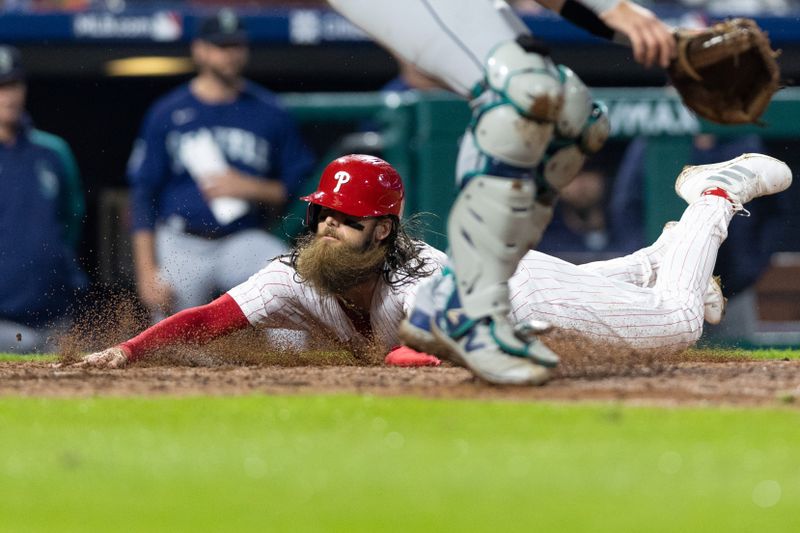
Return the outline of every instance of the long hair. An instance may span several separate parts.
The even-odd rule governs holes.
[[[381,272],[381,276],[386,284],[394,288],[400,287],[429,276],[436,272],[438,265],[421,255],[425,245],[423,241],[412,236],[421,226],[420,218],[417,214],[410,217],[405,221],[401,221],[395,215],[386,215],[375,218],[382,219],[390,219],[392,223],[392,228],[389,235],[380,245],[386,248],[385,259]],[[303,241],[314,237],[313,230],[309,227],[307,232],[298,239],[296,244],[289,253],[278,257],[281,262],[292,267],[295,271],[294,275],[298,281],[304,281],[297,271],[297,264]]]

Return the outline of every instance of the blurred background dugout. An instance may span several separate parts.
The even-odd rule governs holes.
[[[132,288],[125,165],[144,112],[157,97],[189,79],[194,72],[187,50],[199,20],[223,6],[235,8],[249,30],[252,54],[245,76],[280,94],[319,160],[327,161],[343,152],[370,151],[386,157],[409,181],[407,212],[431,211],[425,237],[435,245],[444,248],[444,217],[453,198],[452,174],[458,139],[468,117],[465,103],[441,91],[415,91],[413,82],[386,85],[403,73],[394,58],[319,1],[246,1],[0,0],[0,41],[19,47],[28,70],[28,108],[36,125],[65,139],[73,149],[83,178],[87,209],[84,234],[79,246],[80,262],[89,274],[96,297]],[[599,41],[527,0],[513,3],[531,30],[550,45],[554,59],[571,67],[609,106],[613,129],[612,140],[575,186],[544,245],[544,250],[579,261],[620,253],[655,239],[664,223],[680,214],[680,200],[672,191],[673,179],[684,163],[701,162],[701,142],[712,138],[716,147],[746,138],[765,152],[787,161],[797,174],[800,162],[800,95],[792,86],[780,93],[766,115],[764,127],[721,128],[695,119],[664,86],[667,80],[660,69],[644,69],[632,60],[628,49]],[[718,263],[727,293],[744,302],[750,326],[727,335],[730,342],[765,345],[800,344],[800,211],[769,205],[747,220],[736,220]],[[779,62],[788,85],[800,77],[800,2],[793,0],[684,0],[642,2],[673,26],[698,26],[733,15],[753,16],[783,52]],[[288,203],[297,207],[272,230],[288,240],[301,229],[302,207],[295,201],[302,189]],[[800,186],[781,197],[782,204],[799,205]]]

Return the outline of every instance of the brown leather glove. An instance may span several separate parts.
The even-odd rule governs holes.
[[[769,38],[752,19],[736,18],[719,23],[703,30],[676,30],[677,55],[668,70],[671,81],[681,96],[685,105],[703,118],[721,124],[757,123],[770,102],[772,96],[780,87],[780,73],[776,59],[779,53],[771,48]]]

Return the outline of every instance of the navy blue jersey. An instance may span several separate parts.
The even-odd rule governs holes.
[[[76,250],[85,208],[77,166],[71,151],[65,141],[55,135],[24,127],[13,145],[0,144],[0,317],[35,327],[43,325],[65,313],[73,299],[75,291],[85,287],[87,280],[77,263]]]
[[[280,180],[285,184],[291,196],[312,170],[314,163],[313,156],[300,137],[296,124],[270,91],[249,82],[234,102],[219,104],[208,104],[200,101],[191,93],[188,82],[158,100],[147,113],[128,165],[128,177],[132,190],[133,230],[152,230],[157,222],[176,215],[184,219],[187,231],[223,235],[245,228],[264,227],[264,221],[255,210],[226,226],[220,226],[210,210],[197,185],[180,162],[178,152],[182,137],[204,129],[210,131],[230,166],[255,177]]]

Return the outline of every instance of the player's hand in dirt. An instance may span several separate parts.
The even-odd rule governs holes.
[[[120,346],[115,346],[102,351],[87,355],[80,361],[76,363],[65,365],[71,368],[96,368],[111,369],[124,367],[128,362],[128,356],[124,348]]]

